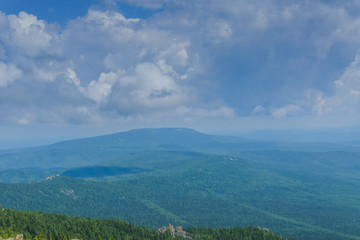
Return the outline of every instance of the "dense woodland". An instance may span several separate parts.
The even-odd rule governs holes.
[[[335,160],[346,153],[331,154],[268,152],[245,153],[241,156],[221,156],[181,154],[159,152],[127,155],[127,160],[135,162],[146,158],[146,163],[158,168],[154,170],[135,174],[127,177],[120,175],[118,180],[110,181],[90,181],[62,176],[33,183],[9,184],[0,184],[0,191],[3,196],[0,200],[0,205],[12,209],[59,213],[74,216],[121,219],[134,224],[149,227],[154,229],[169,223],[186,227],[196,227],[200,226],[213,227],[259,226],[269,228],[274,232],[283,236],[306,240],[314,239],[331,240],[358,239],[360,228],[357,222],[360,212],[355,203],[360,203],[358,192],[360,188],[357,175],[346,173]],[[319,170],[325,161],[329,162],[332,156],[335,162]],[[337,180],[340,175],[346,182]],[[277,159],[277,164],[273,163],[270,159]],[[138,164],[138,167],[148,168],[147,166]],[[333,171],[335,165],[337,170]]]
[[[0,206],[11,209],[64,214],[71,216],[87,217],[105,219],[119,219],[140,226],[156,229],[170,223],[188,228],[195,227],[221,228],[243,226],[259,226],[267,228],[277,234],[302,240],[359,240],[360,192],[359,161],[360,151],[354,151],[346,146],[335,146],[327,144],[299,145],[302,151],[286,150],[292,147],[286,144],[250,142],[243,139],[211,136],[184,129],[161,129],[159,130],[138,130],[106,136],[65,142],[45,147],[21,150],[0,151],[0,191],[2,195],[0,199]],[[47,178],[53,175],[61,175],[53,178]],[[269,148],[274,150],[259,150]]]
[[[141,239],[157,239],[161,240],[170,239],[183,239],[179,237],[173,237],[166,233],[160,233],[155,230],[133,225],[120,220],[110,219],[101,220],[88,218],[74,217],[56,214],[48,214],[28,211],[24,212],[0,208],[0,237],[5,238],[13,237],[19,234],[24,234],[25,239],[44,240],[49,239],[60,240],[75,239],[97,240],[102,239],[130,239],[134,240]],[[269,230],[257,227],[241,227],[236,228],[221,228],[217,229],[203,228],[191,228],[185,230],[195,239],[222,239],[267,240],[283,240],[283,237],[273,234]]]

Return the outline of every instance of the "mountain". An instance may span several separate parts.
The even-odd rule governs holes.
[[[245,151],[272,150],[313,151],[311,152],[332,151],[360,151],[360,147],[331,143],[290,143],[249,140],[237,137],[217,136],[204,134],[191,129],[181,128],[162,128],[158,129],[139,129],[103,136],[73,140],[36,148],[0,151],[0,169],[18,169],[39,168],[43,169],[76,167],[94,165],[103,165],[110,159],[125,154],[149,151],[185,151],[218,154],[234,154]]]
[[[301,240],[360,240],[360,227],[358,222],[360,199],[359,189],[360,153],[357,148],[339,144],[262,142],[233,137],[206,135],[190,129],[173,128],[171,129],[140,129],[104,136],[69,141],[43,147],[1,152],[0,159],[0,190],[2,194],[0,205],[8,208],[66,214],[74,216],[121,219],[134,224],[156,229],[169,223],[186,227],[214,227],[261,226],[287,237],[291,237]]]

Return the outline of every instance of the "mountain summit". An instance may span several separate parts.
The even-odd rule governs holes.
[[[39,168],[58,168],[79,167],[93,165],[101,165],[108,160],[124,154],[152,151],[182,151],[203,153],[230,154],[238,153],[243,151],[262,150],[282,150],[331,151],[353,149],[354,147],[329,143],[287,143],[251,140],[238,137],[220,136],[204,134],[189,128],[147,128],[143,129],[136,129],[108,135],[66,141],[46,146],[34,148],[3,151],[0,151],[0,169]]]

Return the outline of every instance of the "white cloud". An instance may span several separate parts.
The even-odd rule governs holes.
[[[22,71],[19,69],[13,64],[7,64],[3,62],[0,62],[0,87],[5,87],[9,84],[15,80],[20,78],[22,74]]]
[[[8,15],[7,18],[8,29],[6,34],[4,31],[1,38],[0,36],[1,41],[5,42],[8,46],[12,48],[11,50],[17,52],[30,56],[35,56],[39,54],[43,51],[47,51],[50,47],[51,42],[53,41],[55,36],[53,32],[52,27],[47,25],[45,21],[38,20],[36,16],[24,12],[20,12],[18,16],[14,15]]]
[[[327,98],[326,97],[325,98],[323,93],[318,91],[308,90],[307,93],[307,99],[305,103],[307,103],[311,110],[316,113],[316,114],[321,116],[322,115],[332,112],[332,110],[331,106],[329,106],[328,102],[329,102]]]
[[[191,119],[233,117],[239,112],[250,115],[271,115],[278,118],[309,113],[323,115],[330,113],[358,111],[360,87],[358,82],[359,74],[358,59],[339,77],[345,61],[360,47],[359,38],[360,15],[348,11],[349,6],[320,2],[302,2],[279,4],[275,1],[244,1],[230,0],[205,2],[198,0],[190,2],[158,0],[153,1],[123,0],[128,3],[150,9],[165,8],[146,19],[131,19],[112,9],[105,11],[90,9],[86,15],[70,20],[64,28],[49,23],[23,11],[17,15],[8,15],[0,13],[0,95],[5,96],[5,85],[8,92],[6,101],[1,101],[0,108],[21,108],[20,101],[15,98],[18,92],[27,99],[33,113],[31,117],[23,111],[16,115],[20,122],[34,122],[47,118],[51,121],[59,117],[60,121],[78,122],[94,119],[128,117],[154,116],[159,113],[164,119],[173,115]],[[307,92],[302,100],[298,100],[302,92]],[[107,0],[109,6],[114,6],[115,1]],[[255,93],[257,99],[254,105]],[[223,104],[210,104],[216,102]]]
[[[153,109],[165,108],[166,109],[185,103],[192,98],[188,94],[187,87],[179,85],[172,77],[161,72],[158,66],[152,63],[141,63],[132,70],[128,71],[127,73],[120,77],[113,92],[111,99],[118,106],[125,111],[136,111],[140,109],[147,111]]]
[[[107,99],[111,92],[113,84],[117,81],[118,77],[118,74],[113,72],[108,72],[110,73],[102,73],[97,81],[93,81],[88,85],[86,90],[85,95],[98,103],[105,101]]]
[[[286,105],[280,108],[271,109],[271,113],[273,117],[277,118],[281,118],[290,116],[294,116],[298,114],[301,110],[301,108],[295,105]]]
[[[114,27],[115,27],[120,23],[135,23],[140,21],[140,19],[132,18],[126,18],[120,13],[113,11],[106,11],[106,12],[94,10],[89,10],[87,15],[85,19],[88,23],[92,23],[98,25],[100,24],[107,28]]]
[[[38,80],[51,81],[49,82],[55,81],[57,77],[61,74],[60,72],[56,72],[43,69],[34,68],[34,74],[37,76]]]
[[[189,42],[181,42],[177,43],[173,43],[166,49],[160,52],[158,56],[156,57],[162,60],[166,60],[168,62],[172,65],[185,67],[187,65],[188,59],[189,57],[186,49],[189,45]]]
[[[347,113],[355,112],[359,112],[360,102],[360,97],[359,99],[360,91],[360,54],[357,54],[354,60],[346,70],[342,76],[338,80],[334,81],[335,89],[335,93],[331,96],[327,97],[324,101],[325,101],[324,105],[332,109],[332,112]]]
[[[266,109],[261,105],[258,105],[253,109],[252,114],[257,115],[265,114],[266,113]]]
[[[70,68],[68,68],[66,74],[68,82],[73,83],[75,86],[80,87],[81,81],[80,83],[80,79],[77,76],[76,72]]]
[[[18,15],[8,15],[0,13],[0,51],[2,62],[0,62],[0,87],[14,83],[7,94],[0,93],[7,100],[1,102],[0,109],[8,113],[7,120],[21,124],[30,124],[38,122],[46,122],[61,123],[72,122],[76,123],[96,121],[108,118],[117,118],[125,116],[154,116],[160,112],[165,119],[171,117],[175,110],[181,107],[191,108],[192,105],[201,105],[202,101],[198,96],[200,91],[195,91],[190,82],[183,81],[197,71],[197,66],[193,65],[194,54],[189,51],[191,47],[191,36],[182,37],[178,40],[173,33],[139,19],[129,19],[115,11],[107,11],[89,10],[86,16],[73,19],[62,29],[57,26],[49,24],[33,15],[23,12]],[[217,116],[228,116],[234,113],[223,105],[217,108],[195,108],[198,116],[208,117]],[[145,2],[141,4],[148,7],[156,7]],[[20,83],[14,82],[21,77],[24,79]],[[25,104],[19,105],[22,100]],[[21,101],[17,96],[21,95]]]
[[[74,123],[104,121],[108,118],[135,117],[141,118],[145,116],[155,117],[157,113],[166,118],[171,118],[176,110],[182,108],[191,109],[188,115],[194,114],[198,117],[227,117],[235,115],[233,110],[225,105],[215,107],[209,106],[204,108],[192,106],[204,104],[198,96],[200,91],[191,86],[192,81],[184,81],[198,71],[194,59],[197,55],[189,52],[191,42],[188,37],[178,40],[172,33],[151,25],[144,24],[144,20],[126,18],[116,11],[106,11],[90,10],[86,16],[71,20],[60,32],[56,25],[50,25],[33,15],[22,12],[17,16],[0,13],[0,35],[1,57],[5,61],[0,63],[0,86],[6,86],[23,76],[23,81],[11,85],[13,93],[1,94],[7,99],[0,104],[0,108],[9,113],[6,120],[20,124],[30,124],[40,122],[65,123]],[[20,92],[21,100],[15,97]],[[26,104],[18,105],[23,100]]]
[[[345,71],[339,79],[333,81],[334,91],[332,94],[326,94],[323,92],[318,90],[308,89],[305,93],[303,100],[295,100],[294,104],[286,105],[283,107],[271,110],[272,115],[275,117],[284,117],[290,115],[295,115],[301,112],[307,114],[312,112],[319,116],[330,114],[338,114],[342,115],[353,114],[358,114],[360,111],[360,54],[357,54],[353,62],[347,67]]]
[[[356,90],[357,91],[353,90],[350,90],[350,95],[352,95],[358,97],[360,95],[360,91]]]
[[[344,85],[344,84],[341,80],[338,80],[334,81],[334,84],[338,87],[340,87]]]

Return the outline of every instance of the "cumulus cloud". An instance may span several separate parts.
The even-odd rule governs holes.
[[[318,96],[318,112],[322,113],[325,112],[350,113],[354,113],[359,111],[360,103],[360,93],[359,95],[360,87],[360,54],[357,54],[353,62],[348,66],[346,70],[340,78],[334,82],[335,87],[335,91],[333,95],[328,96],[324,97]]]
[[[189,46],[189,42],[181,42],[177,43],[173,43],[166,49],[160,52],[157,57],[158,58],[162,60],[165,60],[169,63],[174,66],[180,66],[184,67],[186,66],[188,62],[188,58],[187,47]]]
[[[261,115],[266,113],[266,108],[261,105],[258,105],[253,109],[252,114],[257,115]]]
[[[190,42],[184,41],[177,41],[165,32],[160,30],[144,27],[139,19],[128,19],[118,12],[90,10],[87,15],[71,21],[61,32],[56,30],[56,26],[52,26],[30,14],[21,11],[18,15],[10,15],[0,14],[0,31],[4,33],[0,37],[1,54],[4,61],[0,61],[0,87],[5,87],[21,77],[21,81],[8,90],[13,94],[1,94],[5,100],[1,104],[0,108],[9,113],[6,119],[21,124],[27,124],[45,121],[54,122],[81,122],[96,121],[110,117],[118,118],[122,116],[131,114],[138,115],[155,111],[165,111],[177,107],[191,103],[195,98],[189,95],[191,87],[177,83],[181,78],[181,74],[189,69],[187,48]],[[20,100],[15,97],[20,94],[27,102],[26,106],[17,105]]]
[[[89,10],[89,11],[85,19],[85,21],[91,24],[95,24],[99,25],[100,24],[104,28],[116,27],[119,23],[128,23],[139,22],[140,20],[141,19],[131,18],[127,19],[120,13],[112,11],[106,11],[106,12],[94,10]]]
[[[7,64],[3,62],[0,62],[0,87],[6,87],[8,84],[21,77],[22,73],[23,72],[19,69],[13,64]]]
[[[271,113],[273,117],[280,118],[289,116],[293,116],[299,113],[300,110],[301,112],[301,108],[295,105],[286,105],[284,106],[279,108],[271,109]]]
[[[200,93],[187,82],[183,82],[190,72],[197,72],[191,61],[192,56],[188,52],[190,40],[178,40],[165,31],[147,26],[139,19],[128,19],[118,12],[90,10],[87,15],[73,20],[61,31],[32,15],[22,12],[17,15],[6,15],[2,13],[1,31],[8,31],[0,40],[4,62],[0,62],[0,88],[14,83],[2,97],[5,101],[1,101],[0,107],[8,116],[2,116],[1,121],[8,121],[20,124],[29,124],[45,122],[58,123],[74,123],[108,121],[108,119],[154,117],[159,114],[165,118],[171,118],[176,110],[182,108],[190,109],[192,105],[202,104],[201,99],[196,96]],[[199,117],[227,117],[233,114],[227,106],[221,106],[217,109],[197,107],[190,115],[197,111]],[[21,76],[23,81],[16,82]],[[24,44],[25,39],[30,40]],[[21,101],[27,103],[21,105]]]
[[[20,12],[18,16],[14,15],[9,15],[7,16],[2,13],[0,18],[1,24],[3,27],[1,33],[0,41],[4,42],[7,46],[9,50],[23,54],[29,56],[35,56],[39,54],[43,51],[47,51],[49,48],[51,43],[55,40],[53,32],[54,30],[52,26],[46,24],[46,22],[42,20],[38,20],[36,16],[29,14],[25,12]]]
[[[325,94],[323,91],[311,89],[306,90],[303,99],[295,99],[293,104],[287,104],[279,108],[270,109],[271,114],[275,117],[280,117],[293,116],[301,113],[306,114],[314,113],[319,116],[330,114],[346,115],[357,114],[360,108],[360,54],[357,54],[353,62],[347,67],[345,71],[339,79],[333,81],[334,90],[332,94]],[[263,112],[264,110],[261,105],[254,109],[254,112]]]
[[[170,108],[184,104],[192,98],[188,94],[187,87],[179,85],[171,76],[162,73],[158,66],[152,63],[141,63],[134,68],[134,69],[123,76],[120,76],[115,88],[114,88],[111,100],[124,111],[135,111],[140,110],[145,111],[153,109],[157,109]]]
[[[73,83],[75,86],[80,87],[80,80],[77,76],[76,72],[70,68],[68,68],[66,73],[67,79],[68,77],[68,82]],[[81,88],[80,91],[83,91]]]
[[[88,86],[86,90],[85,95],[96,102],[99,103],[105,100],[111,92],[113,84],[117,79],[117,74],[113,72],[109,72],[111,73],[102,73],[97,81],[92,81]],[[80,91],[84,92],[84,89]]]
[[[59,122],[105,121],[109,119],[160,116],[164,119],[176,116],[180,119],[231,118],[238,114],[255,116],[268,115],[278,118],[308,114],[324,115],[328,113],[357,111],[360,97],[358,56],[348,68],[345,63],[360,49],[359,37],[360,15],[350,11],[352,4],[326,3],[322,1],[309,1],[282,3],[259,0],[251,1],[239,0],[210,1],[205,3],[200,0],[188,2],[165,0],[146,1],[138,0],[105,0],[112,9],[102,11],[92,7],[86,15],[68,21],[66,26],[51,24],[29,13],[21,12],[17,15],[8,15],[0,13],[0,109],[9,112],[8,118],[23,124],[42,121]],[[153,10],[154,14],[146,19],[126,17],[115,9],[116,2],[125,2],[134,6]],[[26,107],[14,96],[20,96]]]

